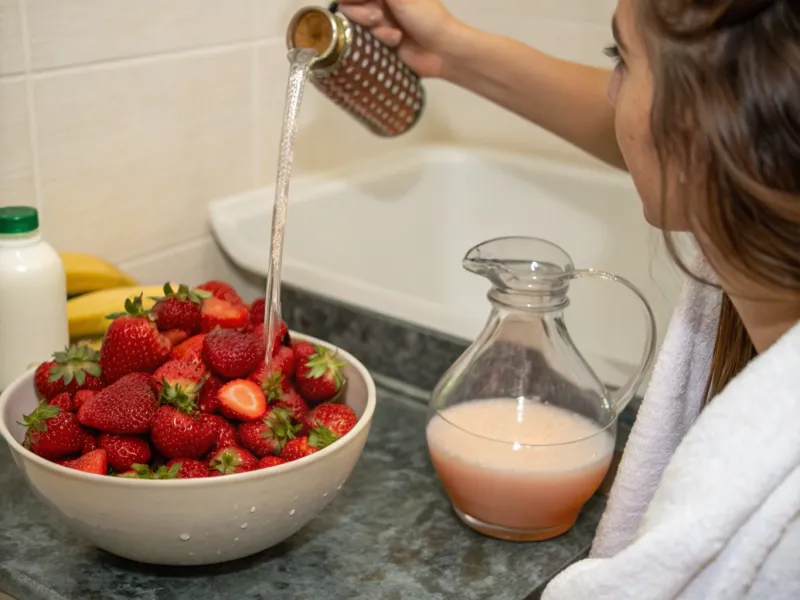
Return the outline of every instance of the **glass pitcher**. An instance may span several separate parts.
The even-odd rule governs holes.
[[[432,462],[458,516],[470,527],[489,536],[516,541],[532,541],[552,538],[572,528],[584,503],[597,491],[609,468],[615,444],[617,417],[633,396],[652,363],[655,352],[655,320],[651,308],[640,291],[622,277],[593,270],[576,270],[568,254],[555,244],[537,238],[507,237],[490,240],[470,249],[463,261],[464,269],[487,278],[492,286],[487,295],[492,309],[483,331],[438,383],[432,395],[426,435]],[[611,391],[604,385],[575,346],[566,327],[563,314],[569,303],[568,292],[571,280],[589,277],[620,283],[632,291],[643,303],[647,323],[645,347],[638,369],[623,387]]]

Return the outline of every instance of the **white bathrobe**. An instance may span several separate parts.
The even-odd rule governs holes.
[[[749,365],[700,413],[716,332],[719,292],[690,280],[673,317],[643,403],[628,442],[590,556],[566,569],[545,589],[541,600],[734,600],[800,600],[800,323]]]

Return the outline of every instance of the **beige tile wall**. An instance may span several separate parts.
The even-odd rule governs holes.
[[[46,236],[59,248],[92,252],[124,264],[147,278],[165,278],[164,264],[197,278],[213,275],[239,277],[217,252],[209,235],[205,207],[209,200],[268,184],[273,181],[287,69],[283,39],[284,28],[294,10],[312,0],[0,0],[0,205],[35,204],[41,211]],[[566,146],[494,106],[440,82],[429,82],[430,108],[421,127],[402,140],[386,141],[374,137],[309,88],[301,119],[296,172],[303,173],[430,140],[502,145],[532,151],[577,155]],[[505,0],[502,4],[480,0],[449,0],[448,7],[470,23],[528,41],[563,57],[600,63],[614,0]]]

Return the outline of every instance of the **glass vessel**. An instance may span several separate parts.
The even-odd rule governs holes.
[[[507,237],[490,240],[470,249],[463,261],[464,268],[489,280],[490,315],[481,333],[438,383],[432,395],[426,435],[432,462],[458,516],[470,527],[488,536],[517,541],[545,540],[570,530],[585,502],[597,491],[610,466],[616,436],[617,416],[632,397],[652,363],[655,352],[655,318],[641,291],[621,277],[596,270],[576,270],[568,254],[555,244],[537,238]],[[624,285],[642,301],[646,321],[646,341],[639,367],[624,386],[613,391],[604,385],[574,344],[563,320],[571,280],[590,277]]]

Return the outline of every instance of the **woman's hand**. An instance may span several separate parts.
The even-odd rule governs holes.
[[[339,10],[351,20],[369,28],[374,36],[389,47],[396,48],[400,59],[404,62],[421,77],[441,77],[447,57],[448,47],[454,40],[457,33],[463,26],[450,14],[439,0],[339,0]]]

